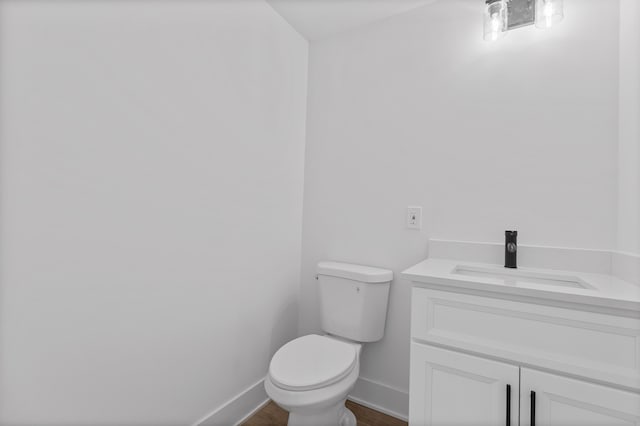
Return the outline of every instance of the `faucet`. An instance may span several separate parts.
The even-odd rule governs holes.
[[[517,231],[510,231],[508,229],[505,233],[505,268],[517,268]]]

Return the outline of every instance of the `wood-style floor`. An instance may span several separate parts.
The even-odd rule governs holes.
[[[368,408],[353,402],[347,400],[346,405],[356,416],[358,426],[407,426],[407,422],[398,419]],[[288,418],[288,413],[275,404],[272,400],[267,405],[260,410],[247,420],[242,426],[262,426],[269,425],[286,426]]]

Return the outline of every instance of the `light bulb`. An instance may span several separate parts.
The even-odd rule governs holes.
[[[493,13],[491,20],[491,40],[494,41],[498,39],[498,35],[500,30],[501,24],[497,13]]]
[[[550,2],[548,0],[544,6],[544,8],[543,15],[544,13],[545,23],[547,28],[551,27],[553,24],[552,17],[553,19],[553,4]]]
[[[549,28],[563,19],[563,0],[536,0],[535,15],[535,24],[537,28]]]
[[[490,41],[494,41],[503,36],[507,30],[507,7],[506,0],[487,0],[485,8],[484,19],[484,39]]]

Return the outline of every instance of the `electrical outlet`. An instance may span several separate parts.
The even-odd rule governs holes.
[[[412,229],[416,229],[420,230],[422,226],[422,207],[418,206],[407,206],[407,228]]]

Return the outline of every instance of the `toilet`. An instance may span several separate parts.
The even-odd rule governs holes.
[[[389,289],[394,273],[389,270],[366,266],[334,262],[320,262],[317,266],[317,272],[322,328],[324,335],[313,334],[300,337],[282,346],[273,356],[265,382],[266,392],[275,403],[289,412],[288,426],[314,426],[323,425],[356,426],[356,419],[353,413],[345,407],[346,398],[358,379],[360,366],[360,355],[363,343],[379,341],[384,335]]]

